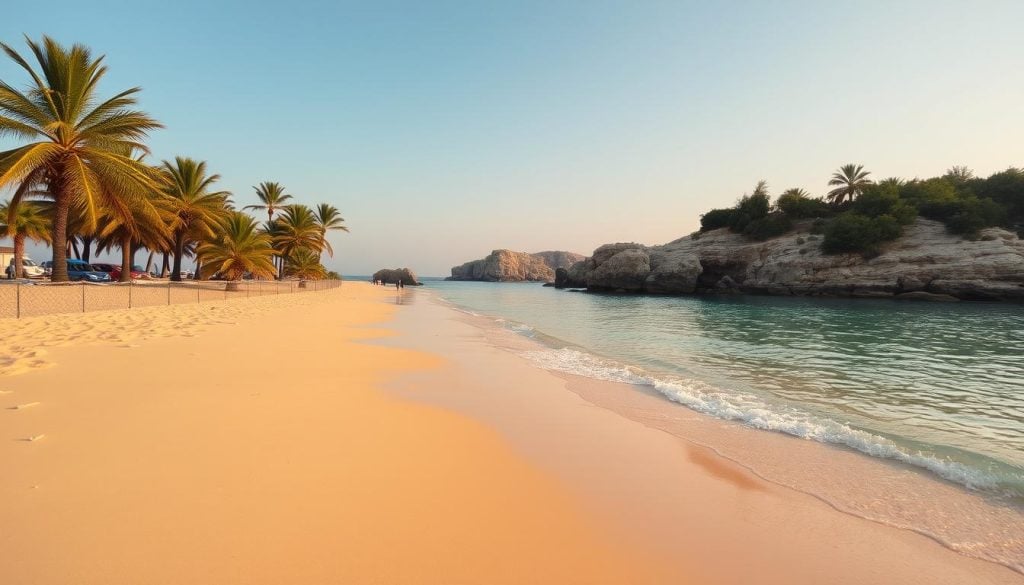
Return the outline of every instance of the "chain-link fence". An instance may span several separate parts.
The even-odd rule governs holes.
[[[333,289],[342,285],[341,280],[310,280],[258,281],[140,282],[100,284],[82,283],[38,283],[30,281],[0,282],[0,318],[16,318],[61,313],[72,313],[151,306],[205,302]]]

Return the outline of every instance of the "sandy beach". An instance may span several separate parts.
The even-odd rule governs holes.
[[[952,552],[926,537],[846,515],[800,492],[768,482],[708,450],[599,406],[570,387],[575,382],[547,372],[502,347],[489,331],[414,289],[403,292],[350,282],[335,291],[4,321],[0,384],[0,582],[16,584],[452,583],[1024,583],[1021,573]],[[591,382],[589,393],[617,392],[617,385]]]

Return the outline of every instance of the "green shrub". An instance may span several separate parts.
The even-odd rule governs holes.
[[[951,233],[962,234],[973,234],[986,227],[1004,225],[1007,221],[1007,213],[1005,208],[991,199],[981,199],[971,196],[964,198],[928,202],[921,208],[921,214],[926,217],[944,222]]]
[[[901,234],[901,226],[895,218],[889,215],[881,215],[873,218],[854,212],[849,212],[840,215],[828,222],[824,230],[824,238],[821,249],[827,254],[846,253],[861,253],[867,255],[876,255],[881,243],[895,239]]]
[[[995,174],[983,180],[975,180],[971,182],[971,189],[978,198],[983,200],[988,199],[999,205],[1004,211],[1006,221],[1012,224],[1024,223],[1024,170],[1011,168],[1005,171]]]
[[[782,194],[778,199],[776,203],[777,208],[791,218],[796,219],[805,219],[831,216],[832,210],[828,203],[821,199],[813,199],[791,191]]]
[[[743,196],[737,204],[729,227],[735,232],[740,233],[744,233],[749,224],[766,217],[770,210],[770,198],[765,192],[756,192],[753,194]]]
[[[742,233],[747,237],[754,240],[761,241],[780,236],[788,232],[792,229],[792,222],[789,217],[781,213],[774,213],[759,219],[754,220],[748,223]]]
[[[699,231],[708,231],[725,227],[729,227],[732,223],[733,217],[736,213],[736,209],[713,209],[700,216],[701,227]]]

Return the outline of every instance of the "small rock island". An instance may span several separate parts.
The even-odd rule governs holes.
[[[535,253],[518,252],[505,249],[495,250],[485,258],[464,263],[451,269],[451,276],[446,280],[459,281],[513,282],[552,282],[555,278],[555,271],[560,268],[564,269],[584,259],[584,255],[563,251],[547,251]]]
[[[410,268],[398,268],[394,269],[382,269],[375,272],[372,276],[373,280],[382,282],[385,284],[394,284],[400,281],[405,285],[414,286],[420,286],[423,284],[417,278],[415,273]]]

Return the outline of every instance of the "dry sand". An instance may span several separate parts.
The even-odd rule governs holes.
[[[193,305],[4,321],[0,398],[0,584],[253,584],[398,583],[402,584],[725,583],[1024,583],[1009,569],[962,557],[925,538],[842,514],[805,495],[765,481],[708,451],[594,405],[568,389],[566,381],[489,342],[486,332],[419,294],[350,283],[336,291]],[[620,391],[612,384],[592,391]]]
[[[385,290],[354,283],[330,292],[3,322],[8,373],[0,385],[0,584],[85,584],[566,583],[678,583],[668,568],[621,544],[616,534],[583,513],[569,490],[515,453],[494,431],[466,417],[387,396],[376,387],[399,372],[436,367],[440,360],[428,354],[359,343],[386,333],[365,326],[386,320],[395,308],[380,302]]]

